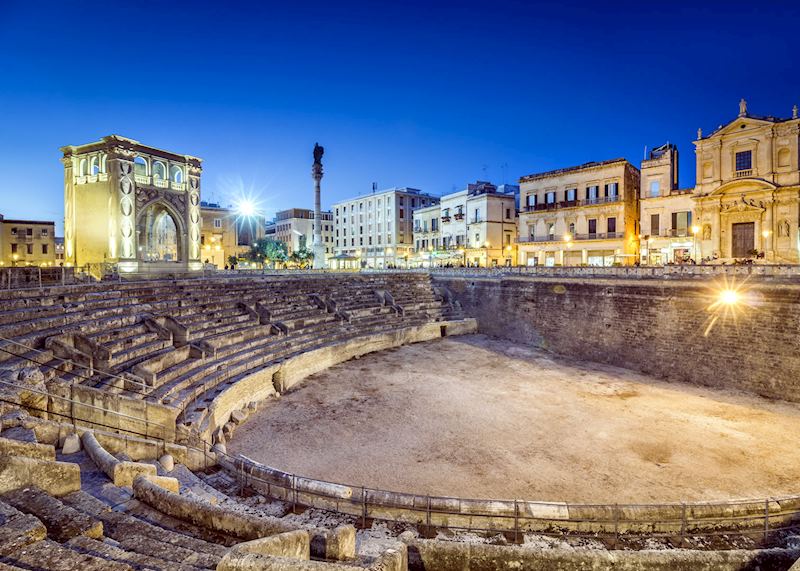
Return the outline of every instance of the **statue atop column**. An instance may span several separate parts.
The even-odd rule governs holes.
[[[746,99],[742,98],[739,103],[739,116],[742,117],[747,115],[747,104]]]
[[[313,265],[313,269],[325,269],[326,265],[325,245],[322,239],[321,195],[321,180],[323,176],[323,170],[321,161],[325,149],[316,142],[312,153],[314,160],[312,167],[312,175],[315,185],[315,199],[314,222],[312,249],[314,256]]]
[[[312,164],[322,166],[321,160],[324,154],[324,148],[317,143],[316,142],[313,151],[314,163]]]

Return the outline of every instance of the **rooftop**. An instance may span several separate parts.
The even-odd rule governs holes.
[[[562,175],[563,174],[607,166],[619,163],[627,163],[627,160],[623,158],[617,158],[598,162],[588,162],[580,165],[553,170],[540,173],[535,173],[521,177],[519,183],[528,182],[539,179]]]

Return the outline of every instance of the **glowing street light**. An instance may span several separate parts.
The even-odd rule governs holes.
[[[237,214],[243,217],[253,217],[256,213],[256,206],[254,202],[249,199],[241,199],[236,205],[236,210]]]
[[[725,289],[720,291],[718,300],[720,304],[728,305],[729,306],[734,305],[738,303],[740,299],[740,295],[736,290],[732,289]]]
[[[697,236],[701,229],[698,225],[694,225],[690,228],[693,235],[693,251],[694,249],[693,256],[694,260],[696,261],[698,257],[697,252]]]

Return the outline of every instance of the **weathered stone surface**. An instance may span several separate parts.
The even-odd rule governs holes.
[[[234,410],[230,416],[232,422],[237,425],[243,423],[247,418],[247,413],[242,410]]]
[[[167,472],[171,472],[174,468],[174,459],[172,455],[168,454],[164,454],[158,460],[161,465]]]
[[[81,450],[81,444],[80,439],[77,434],[72,434],[65,437],[64,444],[62,450],[62,454],[67,455],[76,453]]]
[[[79,490],[81,483],[79,465],[65,462],[55,462],[17,456],[12,457],[0,456],[0,494],[20,488],[33,485],[37,486],[49,494],[56,496],[61,496]]]
[[[24,456],[37,459],[54,461],[56,457],[54,447],[48,445],[31,442],[26,442],[0,437],[0,455],[17,456]]]
[[[124,563],[108,561],[85,553],[78,553],[49,540],[44,540],[19,549],[6,556],[6,562],[28,569],[46,569],[50,571],[134,571],[134,568]]]
[[[27,513],[36,517],[45,524],[49,537],[57,541],[62,542],[76,536],[81,535],[92,538],[100,538],[103,534],[103,527],[101,522],[76,510],[50,495],[35,487],[30,487],[9,492],[3,495],[2,499],[22,512]]]
[[[65,546],[80,553],[88,554],[108,560],[112,560],[127,563],[137,569],[156,569],[160,571],[195,571],[201,568],[190,565],[169,561],[148,555],[122,549],[113,545],[108,542],[100,541],[82,536],[78,536],[66,542]]]
[[[47,531],[43,523],[33,516],[21,512],[7,503],[0,501],[0,556],[13,552],[17,549],[46,538]]]

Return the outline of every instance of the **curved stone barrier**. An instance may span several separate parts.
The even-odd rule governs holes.
[[[264,495],[292,503],[336,512],[358,517],[445,528],[500,532],[519,532],[652,533],[685,533],[745,529],[764,529],[766,525],[774,527],[796,521],[800,515],[800,496],[790,496],[778,498],[673,504],[629,505],[598,505],[516,500],[469,499],[427,496],[350,486],[298,476],[259,463],[243,455],[235,457],[220,454],[219,462],[224,468]]]
[[[533,549],[523,547],[413,539],[405,541],[408,549],[408,570],[413,571],[434,570],[441,571],[489,571],[495,569],[557,569],[564,571],[595,569],[612,569],[620,571],[671,571],[675,569],[690,569],[694,571],[739,571],[743,569],[771,569],[779,571],[788,570],[800,555],[800,550],[769,549],[757,551],[743,550],[716,551],[672,550],[648,551],[628,551]]]

